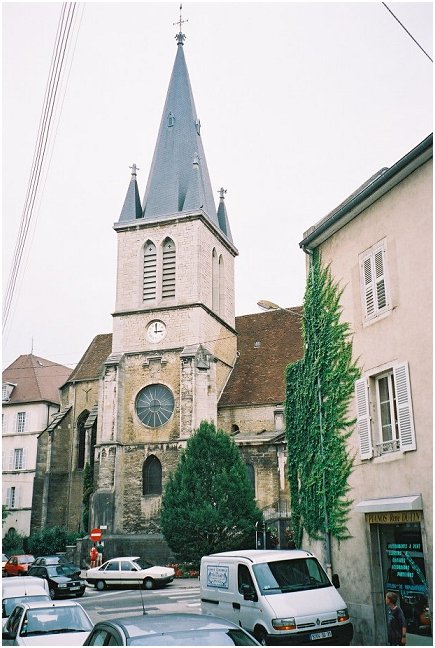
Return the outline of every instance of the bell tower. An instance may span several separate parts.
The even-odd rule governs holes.
[[[105,524],[118,533],[148,528],[148,522],[157,520],[163,485],[177,463],[180,449],[202,420],[217,421],[217,403],[235,362],[237,349],[234,298],[234,259],[238,253],[232,239],[225,203],[225,189],[219,189],[219,203],[216,209],[201,136],[201,124],[196,112],[185,57],[180,15],[180,31],[176,36],[177,50],[143,202],[139,196],[136,164],[131,165],[131,177],[121,214],[114,227],[118,240],[118,259],[115,309],[113,313],[113,352],[106,361],[100,382],[97,447],[98,489],[93,498],[93,525]],[[150,488],[146,467],[153,465],[154,482]]]

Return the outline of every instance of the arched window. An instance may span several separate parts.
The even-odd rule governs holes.
[[[156,261],[156,248],[153,242],[149,240],[146,243],[144,247],[144,258],[143,281],[143,301],[155,300],[156,296],[157,268]]]
[[[224,301],[225,297],[224,292],[225,285],[224,276],[224,264],[223,257],[221,254],[219,257],[219,266],[218,270],[219,276],[219,302],[218,313],[222,316],[224,312]]]
[[[176,262],[176,251],[174,242],[168,237],[164,242],[163,247],[162,270],[162,299],[171,298],[175,297]]]
[[[219,273],[217,253],[215,248],[213,248],[212,255],[212,310],[216,312],[218,311],[219,303],[218,305],[219,295]]]
[[[146,459],[143,465],[142,473],[143,483],[142,487],[143,495],[160,495],[162,492],[162,469],[160,461],[153,454]]]
[[[246,469],[248,478],[252,486],[254,494],[255,494],[256,490],[255,475],[255,470],[253,465],[251,464],[245,464]]]
[[[83,469],[85,462],[86,436],[86,432],[85,423],[89,415],[89,410],[84,410],[79,416],[77,420],[77,469]]]

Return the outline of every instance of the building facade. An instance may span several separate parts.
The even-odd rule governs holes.
[[[5,369],[2,376],[2,469],[3,491],[2,503],[10,511],[3,526],[3,536],[12,530],[22,535],[30,535],[32,502],[37,453],[38,437],[46,428],[52,417],[59,409],[59,388],[71,372],[69,368],[38,357],[31,354],[21,356]]]
[[[408,644],[431,644],[433,518],[432,499],[433,471],[432,368],[432,294],[433,139],[431,135],[390,168],[383,169],[335,210],[305,233],[301,246],[306,252],[319,251],[323,264],[330,264],[332,274],[342,287],[343,320],[349,322],[353,333],[353,352],[361,370],[361,378],[357,381],[350,417],[357,419],[357,426],[349,441],[349,451],[355,458],[351,481],[350,498],[354,500],[349,526],[351,538],[333,547],[333,569],[342,576],[343,596],[349,605],[355,628],[355,644],[381,645],[386,643],[385,591],[396,591],[408,623]]]
[[[40,439],[32,521],[33,528],[62,523],[72,530],[82,529],[84,466],[91,465],[94,482],[89,525],[104,528],[106,533],[128,536],[158,533],[161,500],[165,482],[175,468],[188,439],[203,420],[211,421],[231,435],[240,447],[261,508],[282,526],[287,516],[288,497],[283,418],[284,366],[302,355],[300,319],[290,325],[283,313],[266,313],[235,318],[234,260],[238,253],[232,238],[223,187],[216,192],[219,197],[216,208],[201,138],[201,124],[197,116],[184,53],[184,34],[178,33],[175,59],[144,199],[140,200],[136,166],[132,164],[132,174],[119,219],[113,226],[118,240],[117,284],[112,334],[97,335],[61,390],[61,410]]]

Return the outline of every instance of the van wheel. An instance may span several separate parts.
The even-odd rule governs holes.
[[[260,645],[266,646],[267,644],[267,640],[268,636],[267,633],[264,628],[260,627],[257,627],[254,632],[255,639],[259,642]]]
[[[105,581],[101,580],[98,580],[95,585],[96,589],[99,591],[103,591],[105,588]]]

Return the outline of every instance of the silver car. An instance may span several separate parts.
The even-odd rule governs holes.
[[[178,613],[172,614],[158,614],[126,617],[97,622],[84,644],[88,646],[100,645],[121,646],[176,646],[180,645],[191,646],[245,646],[260,645],[251,635],[235,624],[224,619],[210,615]]]

